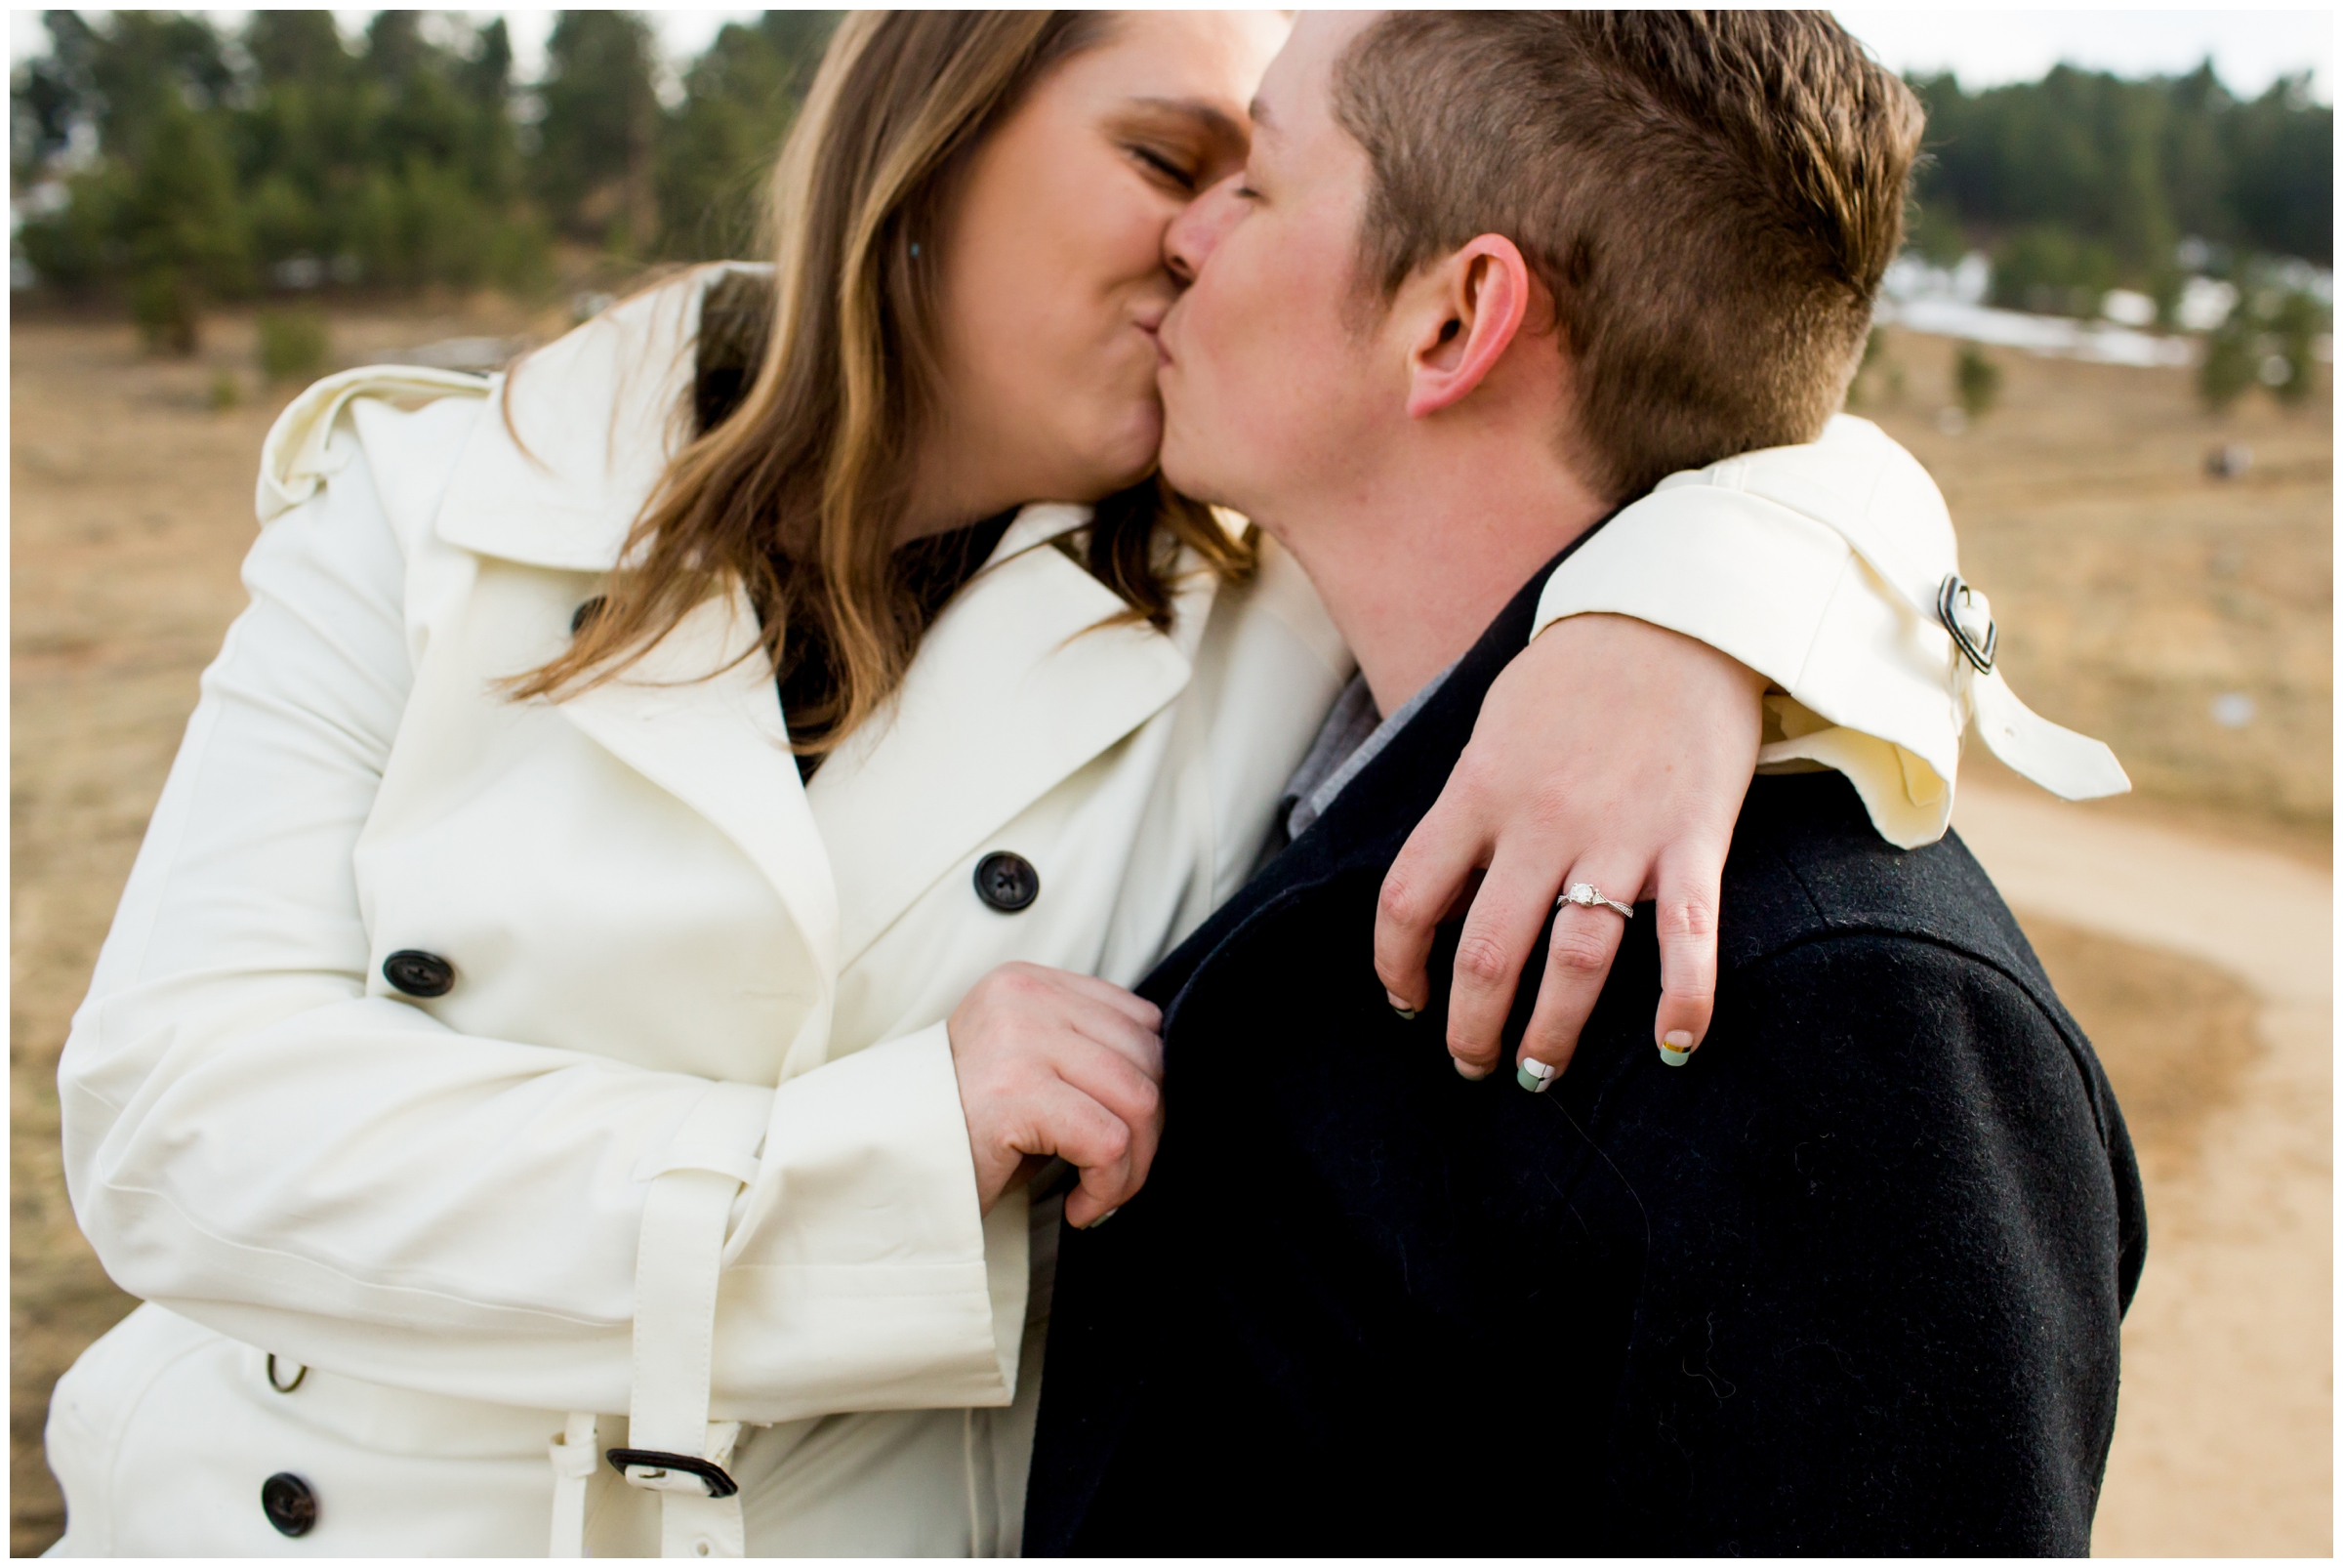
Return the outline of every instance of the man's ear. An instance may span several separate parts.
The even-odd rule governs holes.
[[[1482,383],[1519,334],[1530,304],[1530,272],[1517,247],[1503,235],[1486,234],[1474,238],[1436,267],[1428,277],[1418,319],[1426,325],[1411,348],[1408,415],[1417,419],[1458,403]]]

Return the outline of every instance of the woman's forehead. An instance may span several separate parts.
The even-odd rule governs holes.
[[[1283,41],[1288,24],[1274,14],[1161,11],[1118,14],[1106,41],[1069,63],[1070,71],[1088,77],[1093,87],[1130,101],[1147,101],[1211,112],[1241,128],[1246,122],[1246,109],[1263,71]]]

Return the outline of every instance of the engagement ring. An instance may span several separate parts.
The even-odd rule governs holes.
[[[1587,883],[1577,883],[1569,886],[1557,901],[1557,908],[1564,904],[1573,904],[1588,907],[1603,907],[1614,911],[1623,917],[1631,920],[1633,911],[1630,905],[1605,897],[1594,885]]]

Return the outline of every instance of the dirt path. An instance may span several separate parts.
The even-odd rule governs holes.
[[[2125,1324],[2123,1398],[2093,1546],[2097,1555],[2327,1555],[2332,1544],[2332,878],[2294,858],[2100,813],[2041,796],[1969,787],[1961,794],[1954,824],[2016,911],[2211,964],[2237,976],[2257,996],[2259,1048],[2198,1129],[2196,1156],[2177,1169],[2146,1161],[2151,1241],[2141,1291]]]

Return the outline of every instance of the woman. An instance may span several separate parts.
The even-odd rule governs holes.
[[[1347,658],[1291,561],[1154,485],[1153,325],[1172,296],[1160,242],[1182,202],[1243,157],[1242,110],[1277,30],[1256,17],[932,13],[855,17],[835,41],[777,177],[782,251],[764,311],[706,273],[636,297],[493,384],[395,370],[334,377],[291,407],[265,448],[250,607],[215,663],[66,1052],[60,1081],[75,1212],[112,1275],[147,1301],[60,1382],[48,1436],[69,1506],[68,1552],[529,1553],[555,1551],[987,1553],[1013,1549],[1057,1204],[1029,1202],[1016,1177],[1053,1153],[1081,1170],[1065,1217],[1092,1223],[1141,1183],[1159,1114],[1154,1012],[1122,990],[1245,877],[1282,788],[1349,671]],[[1757,732],[1744,677],[1688,643],[1683,674],[1730,763],[1729,820]],[[726,346],[763,337],[749,377]]]

